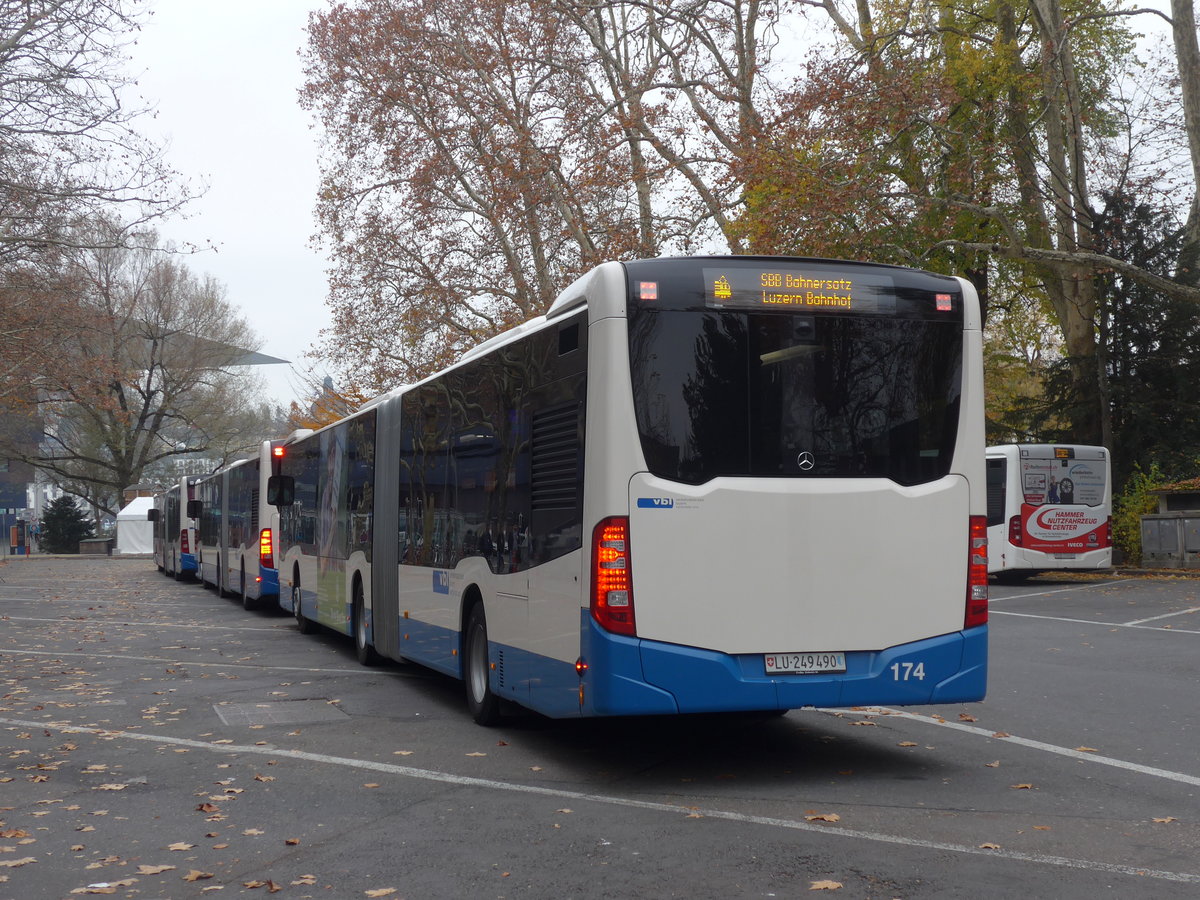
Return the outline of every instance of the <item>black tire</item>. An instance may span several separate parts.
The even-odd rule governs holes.
[[[1035,570],[1003,570],[992,574],[992,579],[998,584],[1018,585],[1023,584],[1039,573]]]
[[[310,634],[314,632],[316,628],[315,623],[305,617],[302,611],[301,598],[301,587],[298,577],[294,582],[292,588],[292,598],[293,612],[299,633],[304,634]]]
[[[248,584],[243,563],[240,575],[240,596],[243,608],[248,611],[254,609],[258,606],[258,602],[257,598],[251,598],[248,593]]]
[[[490,690],[487,629],[483,603],[478,601],[471,609],[463,637],[463,671],[467,705],[476,723],[485,726],[496,725],[500,718],[500,699]]]
[[[365,615],[365,604],[361,584],[356,581],[355,585],[352,611],[354,640],[357,660],[364,666],[375,666],[380,662],[381,658],[370,642]]]

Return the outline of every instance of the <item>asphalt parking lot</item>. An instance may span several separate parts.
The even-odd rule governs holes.
[[[782,717],[727,716],[556,722],[525,713],[487,730],[470,721],[457,683],[414,666],[359,667],[348,640],[332,634],[299,635],[290,616],[252,611],[199,586],[165,579],[148,559],[33,559],[0,564],[0,898],[23,900],[99,895],[152,898],[278,894],[283,897],[794,897],[819,892],[858,897],[1200,897],[1200,760],[1195,696],[1200,678],[1200,582],[1180,578],[1088,576],[993,586],[990,688],[985,702],[943,708],[799,710]]]

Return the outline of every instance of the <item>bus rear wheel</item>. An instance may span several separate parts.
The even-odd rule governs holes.
[[[256,608],[258,604],[257,599],[250,596],[248,592],[248,585],[244,565],[243,566],[240,573],[240,593],[243,609],[248,611]]]
[[[363,666],[375,666],[382,660],[371,644],[366,618],[365,605],[361,583],[356,582],[354,590],[353,609],[353,626],[357,659]]]
[[[487,628],[486,619],[482,602],[478,602],[471,609],[464,634],[464,681],[468,707],[476,723],[485,726],[495,725],[500,720],[499,699],[490,689]]]
[[[301,586],[298,578],[292,586],[292,597],[293,613],[296,620],[298,631],[302,634],[309,634],[315,632],[315,626],[313,622],[304,615],[302,607],[301,596]]]

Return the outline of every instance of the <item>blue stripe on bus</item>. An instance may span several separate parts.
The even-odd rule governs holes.
[[[976,701],[983,698],[986,688],[987,626],[876,651],[848,652],[846,674],[766,676],[761,654],[734,655],[608,634],[595,625],[585,611],[584,632],[589,666],[584,714],[617,714],[676,713],[789,709],[807,706],[901,705]]]
[[[847,652],[847,673],[823,675],[766,676],[761,654],[734,655],[610,634],[598,628],[585,608],[580,614],[587,668],[582,708],[579,699],[580,679],[573,664],[489,641],[490,677],[492,692],[553,718],[601,715],[639,715],[791,709],[810,706],[904,705],[976,701],[986,693],[987,626],[876,651]],[[462,678],[458,631],[402,618],[399,653],[406,658],[456,678]]]

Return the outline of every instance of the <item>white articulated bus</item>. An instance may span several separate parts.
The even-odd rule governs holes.
[[[1111,514],[1112,510],[1111,459],[1104,447],[1066,444],[1011,444],[986,448],[988,507],[989,572],[1017,575],[1057,569],[1087,570],[1106,569],[1112,566]]]
[[[153,553],[158,570],[179,580],[197,573],[197,538],[196,521],[188,514],[188,502],[193,499],[196,476],[185,476],[154,497],[154,506],[146,515],[153,524]]]
[[[239,598],[245,608],[250,609],[265,601],[275,604],[279,593],[276,547],[279,531],[279,509],[267,503],[267,483],[272,474],[277,474],[286,443],[283,439],[263,441],[255,456],[235,462],[198,482],[191,509],[198,521],[198,572],[202,582],[217,589],[220,594]]]
[[[442,373],[377,399],[355,415],[292,443],[271,492],[281,507],[281,602],[306,629],[316,622],[354,636],[363,662],[378,656],[415,661],[465,681],[468,706],[479,723],[491,723],[505,699],[555,717],[792,709],[797,707],[973,701],[985,694],[988,628],[981,323],[976,293],[966,280],[891,266],[799,258],[697,257],[605,263],[578,280],[540,317],[480,345]]]

